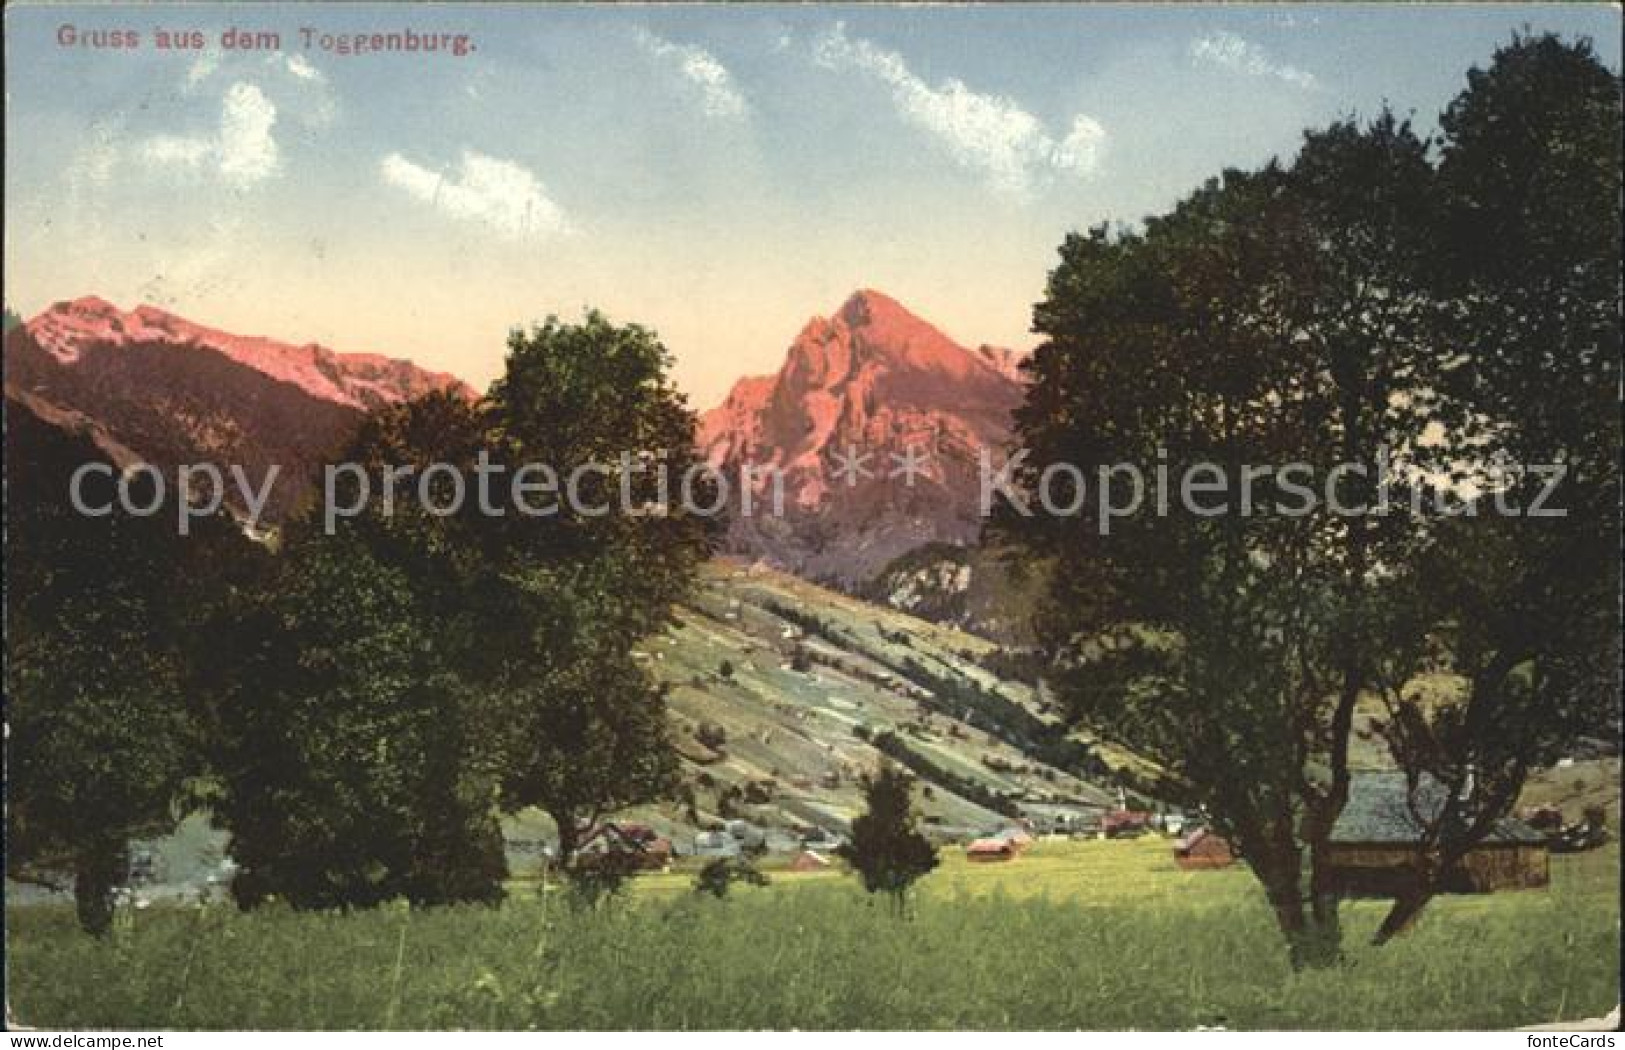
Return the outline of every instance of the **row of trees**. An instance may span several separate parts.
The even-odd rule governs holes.
[[[362,907],[403,896],[418,905],[498,898],[506,870],[498,814],[538,806],[555,819],[565,862],[606,812],[668,796],[676,781],[662,691],[630,654],[636,640],[660,629],[711,547],[714,524],[680,512],[600,516],[438,515],[415,497],[416,479],[398,468],[448,462],[472,476],[479,454],[504,467],[614,462],[625,449],[658,449],[680,458],[692,447],[693,417],[667,379],[668,354],[650,332],[590,314],[578,325],[555,322],[510,337],[505,372],[482,401],[438,394],[371,415],[341,460],[362,464],[374,480],[394,466],[398,488],[371,492],[364,511],[325,530],[322,506],[287,524],[270,549],[248,541],[224,517],[179,538],[163,516],[84,518],[67,506],[67,477],[100,451],[13,405],[8,425],[8,872],[72,872],[83,926],[105,931],[131,838],[166,831],[186,809],[204,805],[230,834],[234,898],[248,908],[276,895],[298,907]],[[635,478],[635,500],[658,500],[653,476]],[[334,497],[350,508],[359,494],[340,485]],[[584,506],[611,494],[584,490]]]
[[[1378,726],[1414,788],[1431,777],[1454,802],[1428,813],[1408,882],[1378,936],[1388,938],[1414,920],[1449,869],[1511,808],[1529,771],[1552,761],[1581,734],[1616,735],[1619,709],[1620,84],[1585,44],[1525,35],[1505,46],[1443,113],[1432,142],[1389,113],[1308,133],[1293,161],[1224,174],[1140,228],[1069,236],[1034,320],[1045,341],[1030,363],[1030,395],[1017,416],[1029,487],[1053,464],[1166,466],[1174,479],[1195,463],[1218,464],[1233,486],[1248,466],[1304,463],[1323,479],[1343,463],[1343,505],[1375,505],[1382,456],[1391,456],[1389,513],[1347,517],[1322,504],[1306,514],[1278,477],[1254,477],[1254,512],[1212,515],[1143,512],[1103,524],[1091,506],[1074,518],[1002,516],[1002,532],[1059,565],[1040,623],[1060,694],[1076,716],[1161,762],[1173,786],[1220,819],[1261,881],[1299,965],[1335,958],[1339,936],[1328,839],[1350,793],[1350,738],[1358,715],[1376,705]],[[1490,506],[1535,507],[1546,481],[1503,464],[1562,464],[1563,481],[1545,500],[1564,517],[1507,516]],[[1429,703],[1413,686],[1423,671],[1448,671],[1463,684],[1459,701]],[[1458,513],[1428,513],[1440,498]]]

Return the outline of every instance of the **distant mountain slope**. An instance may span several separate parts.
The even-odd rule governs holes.
[[[830,580],[849,587],[864,581],[900,554],[928,542],[972,543],[979,533],[978,458],[984,448],[1001,453],[1010,435],[1010,413],[1023,399],[1015,353],[995,348],[966,349],[880,292],[865,290],[852,295],[831,318],[814,317],[794,340],[777,375],[741,379],[723,403],[702,417],[698,439],[702,452],[734,481],[742,464],[777,467],[785,473],[785,516],[736,516],[728,536],[731,551],[760,556],[809,578]],[[865,476],[834,474],[840,456],[863,455]],[[911,480],[900,472],[901,458],[913,452],[921,469]]]
[[[1122,749],[1066,731],[1034,689],[988,670],[998,647],[977,637],[822,588],[764,565],[724,559],[709,564],[699,596],[681,611],[680,626],[641,650],[657,676],[670,685],[674,728],[697,813],[702,822],[742,815],[771,828],[809,825],[840,829],[861,807],[858,777],[887,756],[912,768],[926,788],[919,800],[930,825],[946,836],[974,833],[1055,807],[1093,813],[1115,806],[1119,772],[1136,783],[1150,768]]]
[[[313,344],[293,345],[262,337],[242,337],[199,325],[147,305],[125,313],[101,299],[88,297],[56,305],[5,334],[5,391],[61,425],[88,431],[121,462],[137,457],[166,468],[183,463],[240,464],[257,483],[272,463],[282,467],[267,513],[273,521],[288,514],[309,491],[307,480],[325,459],[343,448],[367,410],[442,389],[474,393],[453,376],[422,370],[411,363],[370,354],[341,354]]]

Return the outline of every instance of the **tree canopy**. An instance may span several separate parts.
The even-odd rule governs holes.
[[[1448,108],[1437,149],[1390,114],[1310,132],[1291,163],[1224,173],[1142,228],[1068,236],[1033,321],[1045,338],[1029,365],[1029,397],[1017,415],[1026,491],[1080,476],[1118,496],[1078,500],[1072,514],[1002,512],[994,528],[1058,565],[1039,623],[1056,684],[1074,715],[1158,760],[1175,790],[1214,813],[1260,879],[1300,963],[1336,957],[1338,907],[1327,877],[1329,834],[1348,797],[1350,737],[1357,718],[1369,717],[1414,782],[1427,772],[1450,786],[1459,816],[1418,843],[1414,886],[1384,930],[1403,929],[1452,863],[1510,807],[1529,768],[1617,710],[1618,685],[1598,655],[1617,653],[1617,574],[1593,571],[1617,560],[1617,503],[1619,288],[1617,231],[1619,85],[1582,43],[1515,38]],[[1536,475],[1496,472],[1497,451],[1529,464],[1567,464],[1564,519],[1491,514],[1495,496],[1533,507]],[[1122,463],[1162,480],[1183,504],[1114,514],[1130,481]],[[1424,705],[1411,683],[1430,669],[1466,682],[1461,703]]]

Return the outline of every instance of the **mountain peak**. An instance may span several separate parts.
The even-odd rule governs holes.
[[[919,384],[975,387],[987,381],[990,370],[1005,379],[1014,378],[1006,358],[1013,352],[989,348],[970,351],[893,298],[875,289],[863,288],[852,293],[832,315],[812,317],[793,341],[781,377],[794,385],[835,386],[869,371],[875,379],[899,379],[891,393],[907,392],[905,388]],[[943,392],[953,397],[952,389],[933,391],[931,397]]]
[[[862,327],[878,322],[898,320],[924,325],[923,321],[909,311],[896,300],[882,292],[863,287],[852,293],[837,312],[836,317],[852,328]]]
[[[883,292],[865,288],[855,292],[829,317],[812,317],[792,342],[777,374],[741,379],[721,405],[701,416],[700,449],[714,465],[771,464],[783,470],[796,522],[739,522],[729,537],[734,549],[761,555],[813,576],[832,575],[846,582],[858,581],[900,552],[929,541],[965,542],[976,534],[975,471],[979,449],[1002,446],[1009,436],[1009,414],[1023,395],[1012,352],[988,347],[969,350]],[[826,469],[831,452],[851,448],[871,453],[881,465],[911,450],[925,455],[930,464],[916,485],[899,488],[878,480],[859,486],[831,485]]]

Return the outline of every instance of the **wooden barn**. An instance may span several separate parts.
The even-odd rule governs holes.
[[[1330,857],[1338,890],[1350,896],[1391,896],[1400,884],[1403,870],[1414,862],[1416,845],[1424,830],[1417,817],[1430,821],[1447,802],[1445,788],[1426,776],[1419,782],[1415,800],[1409,799],[1407,781],[1402,772],[1356,773],[1351,780],[1348,803],[1332,831]],[[1473,848],[1446,880],[1446,892],[1477,893],[1547,886],[1549,882],[1549,856],[1545,838],[1521,821],[1503,817],[1480,844]]]
[[[802,850],[793,858],[788,866],[788,870],[794,872],[812,872],[828,870],[831,863],[829,859],[815,852],[808,850]]]
[[[1152,817],[1150,812],[1120,809],[1106,814],[1102,820],[1101,829],[1106,838],[1131,837],[1140,835],[1149,829]]]
[[[1183,870],[1201,870],[1227,867],[1234,863],[1235,857],[1229,842],[1223,837],[1206,829],[1199,829],[1176,841],[1174,849],[1175,862]]]
[[[1007,827],[989,837],[996,840],[1008,842],[1019,851],[1030,847],[1034,842],[1034,838],[1026,829],[1019,827]]]
[[[967,861],[975,863],[984,863],[1010,861],[1017,856],[1018,848],[1008,840],[991,838],[976,839],[968,845],[966,851]]]
[[[606,822],[584,841],[576,857],[576,865],[583,870],[618,867],[631,871],[661,871],[669,866],[673,854],[672,843],[647,825],[625,822]]]

